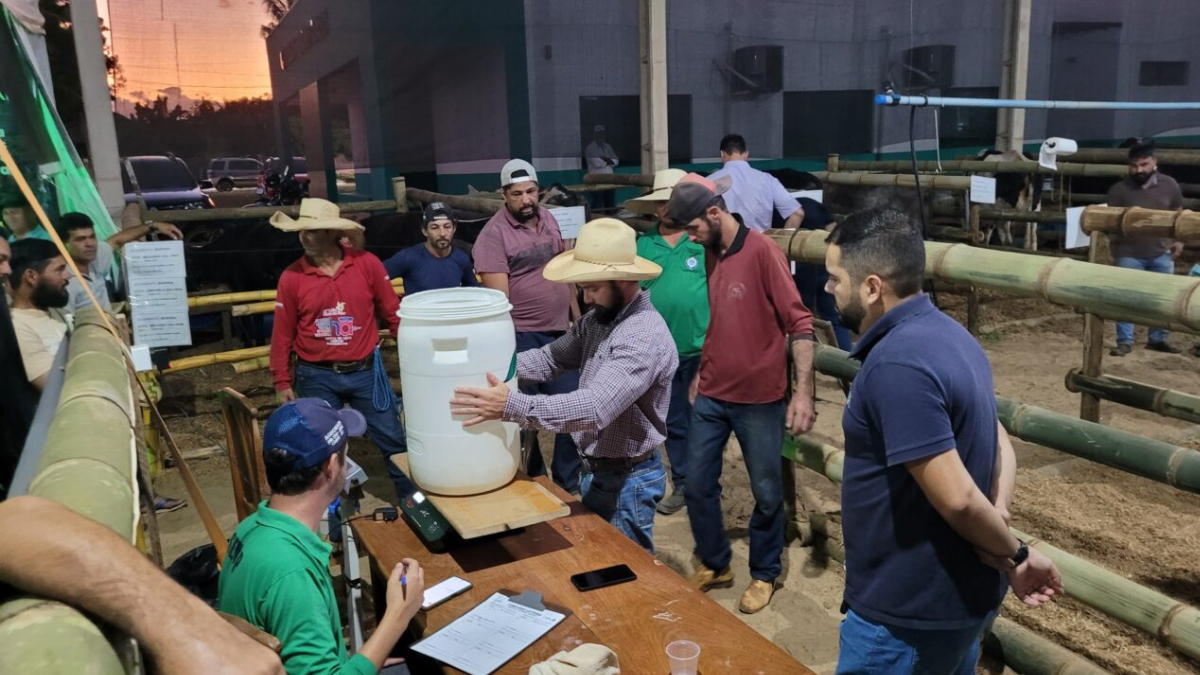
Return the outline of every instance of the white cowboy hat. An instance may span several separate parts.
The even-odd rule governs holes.
[[[615,218],[600,218],[591,221],[582,226],[574,248],[557,256],[547,263],[542,274],[548,280],[561,283],[576,283],[598,281],[636,281],[657,278],[663,269],[657,264],[637,255],[636,232],[625,223]]]
[[[317,198],[303,198],[300,205],[299,218],[294,219],[281,212],[274,213],[270,219],[271,225],[283,231],[320,230],[324,229],[339,230],[366,230],[361,224],[341,217],[339,206],[326,200]]]
[[[672,193],[672,189],[677,182],[687,174],[684,170],[669,168],[655,172],[653,187],[651,191],[640,197],[627,200],[623,206],[629,211],[642,215],[655,215],[658,205],[669,200]]]

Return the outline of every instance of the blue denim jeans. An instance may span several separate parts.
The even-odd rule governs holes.
[[[666,476],[660,457],[656,450],[653,457],[627,470],[616,470],[602,469],[596,472],[584,471],[580,484],[583,504],[606,520],[627,537],[653,554],[653,526],[657,504],[665,494]]]
[[[839,639],[839,657],[835,675],[974,675],[980,652],[980,641],[996,616],[996,611],[977,623],[965,628],[946,630],[923,630],[904,628],[874,622],[850,610],[841,624]]]
[[[367,437],[378,446],[384,456],[385,466],[397,492],[397,503],[417,489],[415,485],[391,460],[392,455],[407,452],[406,436],[399,417],[400,411],[394,396],[392,405],[382,412],[376,410],[373,401],[375,375],[373,368],[351,373],[338,373],[297,362],[294,377],[294,389],[298,397],[309,397],[323,399],[335,408],[350,407],[364,415],[367,423]]]
[[[556,434],[551,464],[551,473],[553,481],[565,490],[574,493],[579,490],[579,476],[581,469],[581,462],[576,444],[570,434]],[[537,394],[550,395],[569,393],[579,389],[579,371],[573,370],[563,373],[556,380],[519,388],[522,393],[533,395]],[[531,349],[538,349],[554,341],[562,333],[518,332],[516,336],[516,349],[518,353]],[[546,467],[540,452],[535,430],[530,430],[535,434],[527,472],[530,476],[546,475]]]
[[[834,297],[824,290],[829,275],[824,265],[797,263],[794,280],[804,305],[823,319],[830,322],[839,348],[846,351],[851,350],[853,337],[851,331],[842,325]]]
[[[758,580],[772,581],[781,574],[785,527],[781,455],[786,410],[784,400],[763,404],[734,404],[698,395],[695,402],[689,435],[687,468],[688,480],[685,499],[698,557],[710,570],[721,571],[730,565],[731,547],[723,527],[720,480],[724,450],[731,433],[736,433],[749,475],[755,506],[749,524],[751,577]]]
[[[692,413],[692,405],[688,399],[688,391],[699,367],[700,356],[681,356],[672,381],[667,420],[667,437],[664,443],[667,455],[670,461],[672,485],[675,490],[685,489],[688,443],[688,435]]]
[[[1116,266],[1124,268],[1170,274],[1174,274],[1174,260],[1169,253],[1165,253],[1155,258],[1149,258],[1115,257]],[[1133,344],[1133,323],[1119,322],[1116,324],[1117,344]],[[1147,342],[1153,343],[1166,341],[1168,334],[1167,330],[1159,328],[1150,328]]]

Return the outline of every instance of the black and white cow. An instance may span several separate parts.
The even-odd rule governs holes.
[[[1043,188],[1042,175],[1035,173],[996,172],[991,174],[996,180],[996,204],[1017,210],[1034,212],[1040,210]],[[1022,153],[1014,150],[1004,151],[989,149],[981,152],[976,158],[988,162],[1036,162],[1035,158],[1028,153]],[[993,232],[998,232],[999,244],[1010,247],[1014,244],[1011,229],[1013,221],[1004,221],[997,223],[993,221],[982,226],[984,235],[984,245],[990,243]],[[1030,222],[1025,224],[1024,248],[1028,250],[1037,250],[1037,223]]]

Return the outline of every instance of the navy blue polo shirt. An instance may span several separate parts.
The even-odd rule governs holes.
[[[998,448],[997,417],[990,364],[980,345],[960,324],[936,309],[924,293],[888,311],[861,338],[850,356],[862,361],[862,368],[854,380],[842,419],[845,438],[842,507],[846,560],[845,601],[856,613],[873,621],[914,629],[943,630],[968,627],[999,607],[1007,588],[1007,577],[980,562],[971,544],[957,534],[932,506],[904,463],[956,450],[971,477],[985,495],[989,494]]]
[[[383,263],[390,278],[403,278],[405,295],[410,295],[427,290],[479,285],[475,274],[470,256],[459,248],[452,246],[450,255],[444,258],[435,257],[428,249],[426,244],[422,243],[402,250]]]

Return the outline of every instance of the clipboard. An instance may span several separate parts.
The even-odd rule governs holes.
[[[490,675],[552,630],[571,614],[570,610],[545,603],[539,593],[529,590],[520,593],[501,589],[435,633],[412,645],[411,649],[472,675]]]

